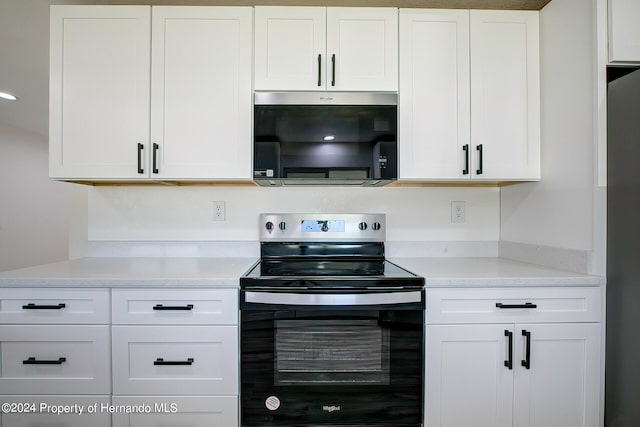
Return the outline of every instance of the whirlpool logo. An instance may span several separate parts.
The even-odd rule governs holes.
[[[337,405],[323,405],[322,410],[329,413],[336,412],[341,410],[341,407]]]

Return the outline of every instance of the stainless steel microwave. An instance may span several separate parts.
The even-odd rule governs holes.
[[[394,181],[398,178],[397,151],[397,93],[313,92],[256,92],[254,101],[254,157],[253,166],[255,183],[265,186],[300,185],[334,185],[381,186]]]

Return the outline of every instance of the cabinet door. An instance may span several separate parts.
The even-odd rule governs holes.
[[[457,179],[470,177],[468,162],[470,135],[469,51],[469,12],[464,10],[436,10],[404,9],[400,12],[400,117],[400,179]]]
[[[640,62],[640,31],[637,24],[640,17],[640,3],[636,0],[608,0],[609,34],[609,60],[612,62]]]
[[[148,152],[149,126],[150,6],[51,6],[50,22],[50,176],[54,178],[136,178],[145,176],[138,173],[138,144],[143,144],[143,152]]]
[[[166,179],[251,179],[251,104],[252,9],[248,7],[158,7],[153,7],[151,122],[151,176]]]
[[[472,177],[480,179],[504,180],[513,179],[540,179],[540,105],[538,11],[488,11],[472,10],[470,14],[471,66],[471,127],[472,157],[476,163],[472,169]]]
[[[516,325],[515,349],[514,396],[514,427],[595,427],[599,426],[600,388],[600,325],[596,323],[582,324],[540,324]],[[526,359],[526,338],[521,331],[530,332],[530,369],[523,368],[521,361]]]
[[[325,71],[326,27],[326,7],[268,7],[255,6],[255,90],[325,90],[326,75]]]
[[[508,357],[509,337],[505,336],[505,331],[513,332],[513,325],[501,325],[427,325],[426,330],[426,364],[425,425],[431,427],[488,426],[510,427],[512,423],[512,401],[513,371],[504,365]]]
[[[109,342],[110,326],[77,325],[0,325],[0,394],[12,395],[17,394],[107,394],[110,390],[110,347]]]
[[[384,91],[398,91],[398,11],[394,8],[367,8],[329,7],[327,11],[327,90]]]
[[[238,326],[218,326],[214,327],[200,326],[112,326],[113,356],[113,394],[122,395],[238,395]]]
[[[79,395],[69,396],[23,395],[5,395],[0,398],[2,403],[8,403],[17,408],[28,408],[30,411],[3,411],[0,415],[0,427],[6,427],[111,427],[111,414],[106,410],[111,404],[110,396],[83,396]],[[54,412],[57,408],[66,406],[67,412]]]
[[[113,406],[142,405],[147,408],[151,408],[151,413],[114,413],[113,418],[113,427],[233,427],[238,426],[238,396],[159,396],[153,397],[113,396]]]

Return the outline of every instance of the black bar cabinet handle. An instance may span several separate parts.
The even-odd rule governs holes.
[[[159,148],[159,145],[155,143],[153,143],[153,158],[152,156],[153,163],[152,173],[157,174],[159,173],[159,171],[157,167],[157,152]]]
[[[66,307],[66,303],[61,303],[54,305],[37,305],[33,303],[29,303],[29,304],[24,305],[23,304],[22,309],[27,310],[60,310]]]
[[[524,330],[522,330],[522,334],[526,339],[525,360],[521,360],[521,365],[527,369],[528,370],[530,369],[531,361],[531,357],[530,353],[531,349],[531,332]]]
[[[463,174],[464,175],[470,174],[469,173],[469,160],[470,162],[469,155],[470,157],[469,148],[469,144],[465,144],[462,148],[465,154],[465,167],[462,172]]]
[[[322,83],[321,80],[321,67],[322,59],[321,61],[322,55],[320,54],[318,54],[318,77],[317,86],[320,87]]]
[[[153,310],[160,311],[188,311],[193,310],[194,306],[193,304],[188,304],[185,306],[165,306],[161,304],[158,304],[153,307]]]
[[[142,167],[142,150],[144,149],[144,145],[138,142],[137,147],[137,170],[138,174],[142,174],[144,173],[144,169]]]
[[[23,360],[22,364],[27,365],[60,365],[67,361],[65,357],[60,357],[56,360],[38,360],[34,357],[30,357],[26,360]]]
[[[189,358],[185,361],[166,361],[162,358],[158,358],[153,362],[154,366],[189,366],[193,364],[194,363],[194,359],[193,358]]]
[[[336,71],[335,70],[336,60],[336,56],[334,53],[332,56],[332,80],[331,85],[334,86],[335,86],[336,81],[335,76]]]
[[[504,334],[507,338],[508,336],[508,360],[504,361],[504,366],[508,368],[510,370],[512,370],[513,366],[513,332],[506,330],[505,329]]]
[[[476,171],[477,174],[479,175],[483,174],[483,145],[481,144],[479,144],[476,148],[479,154],[479,167]]]
[[[528,302],[524,304],[510,304],[496,303],[496,307],[502,309],[533,309],[537,308],[537,304],[533,304],[533,303]]]

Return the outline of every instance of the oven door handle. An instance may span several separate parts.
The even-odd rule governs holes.
[[[393,305],[413,303],[420,303],[424,300],[422,291],[394,292],[356,293],[335,294],[267,292],[261,292],[245,291],[245,303],[252,303],[278,305],[324,306],[330,306]]]

